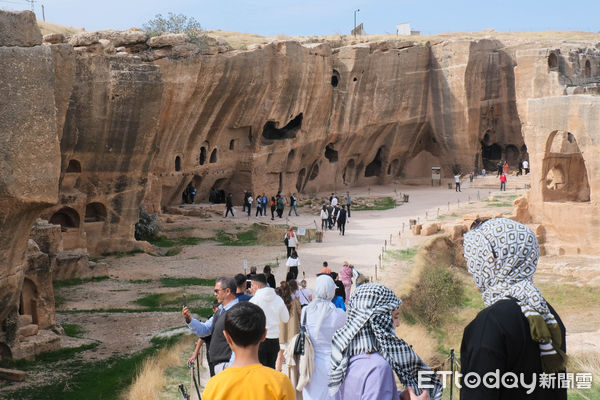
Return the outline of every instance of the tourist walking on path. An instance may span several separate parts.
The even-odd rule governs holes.
[[[328,384],[332,343],[332,338],[336,330],[343,326],[346,318],[344,311],[335,307],[332,301],[336,288],[334,281],[329,275],[321,275],[316,278],[314,287],[313,298],[310,304],[302,309],[301,321],[306,321],[307,334],[314,347],[314,368],[311,381],[305,386],[302,392],[303,400],[324,400],[333,399],[328,392]]]
[[[234,305],[238,303],[236,296],[236,285],[235,280],[227,277],[221,277],[216,280],[214,289],[214,293],[219,305],[217,312],[205,322],[201,322],[192,317],[188,307],[184,305],[182,311],[186,323],[192,332],[201,337],[205,337],[211,335],[210,345],[208,350],[211,362],[214,364],[214,373],[218,373],[224,370],[231,357],[231,350],[227,343],[223,334],[224,326],[224,318],[227,311]]]
[[[262,209],[263,211],[262,204],[262,196],[259,194],[256,199],[256,218],[258,218],[259,214],[262,216]]]
[[[330,395],[338,393],[338,399],[348,400],[369,399],[398,399],[399,397],[394,376],[394,371],[401,383],[420,396],[418,397],[409,392],[402,394],[411,398],[440,400],[442,395],[442,386],[439,379],[428,366],[405,341],[396,336],[395,329],[399,324],[399,308],[402,302],[391,289],[377,283],[368,283],[360,286],[354,293],[348,305],[347,320],[343,327],[337,330],[332,340],[331,369],[329,380]],[[419,388],[419,371],[427,372],[432,381],[425,382],[432,385],[432,389]]]
[[[270,208],[271,206],[271,220],[274,220],[275,213],[277,205],[277,201],[276,201],[275,197],[271,197]]]
[[[503,166],[503,170],[504,174],[508,174],[509,169],[509,165],[507,161],[506,160]]]
[[[338,212],[337,218],[338,230],[340,231],[340,235],[345,235],[345,227],[347,220],[345,205],[342,205],[342,207]]]
[[[340,271],[340,279],[344,285],[346,294],[345,299],[346,303],[348,303],[350,296],[352,282],[353,274],[353,267],[349,265],[348,261],[345,261]]]
[[[296,251],[297,250],[292,250],[286,262],[287,270],[288,273],[291,273],[294,280],[297,278],[299,270],[300,262],[298,255]]]
[[[321,227],[322,231],[326,230],[328,227],[328,222],[329,216],[327,210],[327,206],[325,205],[324,204],[320,212],[320,217],[322,222]]]
[[[298,244],[297,236],[294,231],[292,226],[290,226],[284,237],[284,242],[286,246],[287,253],[287,257],[290,257],[291,255],[292,250],[296,251]]]
[[[296,193],[295,193],[291,196],[290,197],[290,209],[288,213],[288,216],[291,216],[291,212],[294,211],[295,215],[298,216],[297,209],[297,200]]]
[[[282,196],[278,194],[277,199],[277,214],[279,218],[283,218],[282,217],[284,210],[284,201]]]
[[[288,284],[280,286],[276,290],[277,294],[281,297],[289,313],[289,319],[286,323],[281,322],[279,327],[280,335],[279,334],[280,349],[276,363],[276,368],[278,371],[282,371],[283,355],[288,345],[290,345],[290,339],[294,337],[299,331],[300,326],[301,304],[296,298],[292,297],[291,288]]]
[[[531,382],[532,377],[565,372],[566,356],[565,328],[559,316],[532,281],[536,270],[540,252],[536,234],[527,226],[506,218],[495,218],[473,227],[464,236],[464,254],[469,272],[481,294],[485,307],[465,329],[461,346],[461,372],[463,376],[473,372],[482,377],[489,373],[495,373],[502,377],[506,374],[525,377],[525,382]],[[516,399],[551,400],[567,400],[567,388],[560,385],[537,386],[533,377],[534,385],[533,393],[517,380],[510,390],[501,386],[492,388],[487,385],[480,385],[474,388],[462,386],[459,397],[464,400],[483,399],[511,400]]]
[[[307,282],[303,279],[300,283],[300,289],[296,286],[297,290],[292,289],[294,288],[293,282],[291,285],[293,296],[297,298],[300,302],[302,307],[304,307],[309,304],[312,300],[312,291],[307,288]]]
[[[526,160],[524,160],[523,163],[523,169],[525,170],[525,174],[526,176],[529,172],[529,162]]]
[[[501,161],[499,161],[496,166],[497,170],[497,177],[498,177],[502,174],[503,170],[503,162]]]
[[[288,377],[281,373],[259,364],[260,355],[259,350],[265,337],[266,316],[259,306],[245,302],[232,307],[224,318],[225,333],[227,342],[235,354],[235,359],[230,367],[209,380],[201,396],[205,400],[244,399],[249,400],[289,400],[295,398],[295,391]]]
[[[458,173],[454,176],[455,182],[455,191],[457,192],[461,192],[461,186],[460,181],[461,175],[462,174]]]
[[[251,193],[248,193],[247,202],[247,209],[248,217],[252,216],[251,215],[251,212],[252,208],[253,198]]]
[[[266,277],[262,274],[256,274],[251,279],[251,292],[253,297],[249,302],[257,305],[264,311],[266,318],[266,328],[267,332],[265,341],[260,344],[258,354],[260,363],[271,368],[275,368],[276,362],[280,347],[279,344],[279,327],[281,322],[286,323],[289,319],[289,312],[282,299],[275,293],[275,289],[271,287],[267,287]]]
[[[351,216],[351,196],[348,190],[346,193],[346,201],[347,213],[347,217],[350,218]]]
[[[268,200],[268,199],[264,192],[262,195],[262,215],[265,216],[267,215],[267,206],[269,201]]]
[[[519,161],[518,166],[518,171],[516,175],[517,176],[521,176],[523,173],[523,161]]]
[[[507,178],[505,174],[501,174],[499,179],[501,183],[500,188],[501,191],[506,191],[506,186]]]
[[[234,217],[233,204],[232,195],[230,192],[226,200],[226,210],[225,217],[227,217],[229,213],[230,211],[233,218]]]

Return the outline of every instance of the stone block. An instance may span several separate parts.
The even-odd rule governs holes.
[[[172,47],[172,56],[175,57],[181,58],[182,57],[187,57],[195,55],[200,53],[200,48],[197,46],[193,44],[189,43],[183,43],[185,44],[177,45]]]
[[[219,48],[214,46],[210,46],[208,47],[204,47],[200,49],[200,53],[203,55],[215,55],[219,53]]]
[[[35,14],[30,11],[12,12],[0,10],[0,46],[11,47],[15,46],[24,47],[30,47],[42,44],[42,36],[36,20]]]
[[[433,235],[440,231],[440,224],[438,223],[427,223],[429,224],[424,224],[421,231],[421,235],[424,236],[428,236]]]
[[[24,371],[16,370],[12,369],[0,368],[0,379],[8,380],[10,381],[17,382],[21,382],[25,380],[27,375],[28,374]]]
[[[95,43],[99,42],[100,37],[98,32],[81,32],[71,36],[67,42],[75,47],[78,46],[89,46]]]
[[[453,225],[450,230],[451,232],[451,239],[454,241],[460,240],[463,236],[468,230],[466,226],[462,224],[456,224],[458,225]]]
[[[416,224],[411,226],[411,230],[414,236],[415,235],[420,235],[423,227],[421,224]]]
[[[174,46],[183,44],[187,41],[188,37],[186,34],[180,33],[179,34],[173,33],[168,33],[152,37],[147,42],[149,46],[154,47],[159,47]]]
[[[37,324],[29,324],[18,329],[17,334],[18,336],[23,337],[27,337],[35,335],[37,335],[39,328]]]
[[[63,34],[59,33],[51,33],[43,36],[43,43],[52,44],[59,44],[64,42],[65,38]]]
[[[18,326],[19,328],[32,324],[32,316],[30,315],[24,314],[18,316]]]
[[[148,39],[147,35],[144,31],[133,29],[123,31],[102,31],[98,32],[99,38],[110,41],[114,47],[118,47],[126,45],[130,45],[140,43],[145,43]]]

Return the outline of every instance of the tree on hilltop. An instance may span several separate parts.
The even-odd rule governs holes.
[[[150,37],[160,35],[164,33],[186,33],[190,38],[195,39],[199,37],[202,30],[200,23],[195,18],[186,16],[182,14],[176,14],[169,12],[166,17],[161,14],[158,14],[152,19],[143,25],[143,28]]]

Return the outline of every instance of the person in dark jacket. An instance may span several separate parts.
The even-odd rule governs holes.
[[[461,393],[461,400],[514,400],[518,399],[549,400],[567,400],[567,388],[561,388],[558,382],[560,373],[564,373],[566,364],[565,328],[558,314],[546,301],[532,279],[539,257],[539,247],[535,234],[526,226],[506,218],[495,218],[486,221],[466,234],[464,238],[464,253],[468,269],[481,293],[486,308],[465,328],[461,348],[461,371],[463,378]],[[553,374],[555,384],[548,388],[540,386],[541,374]],[[477,381],[478,377],[485,381],[488,376],[486,384]],[[517,377],[516,383],[511,377]]]
[[[233,208],[233,204],[232,195],[230,192],[226,200],[226,210],[225,217],[227,217],[229,213],[230,211],[231,213],[231,215],[234,216]]]

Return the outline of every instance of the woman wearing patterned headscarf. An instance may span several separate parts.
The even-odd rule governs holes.
[[[558,389],[558,382],[550,389],[542,389],[536,384],[532,392],[518,381],[511,389],[500,385],[469,385],[468,373],[476,373],[482,378],[486,373],[498,371],[500,378],[507,373],[522,375],[525,383],[529,384],[543,373],[556,373],[565,369],[566,360],[565,347],[565,328],[555,310],[546,302],[538,288],[534,285],[532,277],[536,269],[539,256],[539,246],[535,234],[526,226],[506,218],[495,218],[487,221],[464,235],[464,253],[469,271],[481,293],[486,308],[465,328],[461,348],[461,364],[464,380],[461,391],[461,399],[567,399],[567,389]]]
[[[301,322],[306,321],[307,333],[313,345],[315,356],[314,363],[315,367],[312,376],[311,380],[304,388],[302,392],[303,400],[325,400],[333,398],[328,395],[328,386],[329,366],[332,344],[332,338],[336,330],[342,326],[347,318],[344,311],[335,307],[332,301],[337,287],[330,275],[321,275],[317,277],[313,290],[313,299],[307,306],[302,309],[302,313]]]
[[[337,394],[336,399],[346,400],[361,399],[372,399],[397,400],[399,395],[394,378],[394,371],[402,383],[408,387],[402,398],[433,399],[441,399],[442,391],[440,380],[406,342],[395,335],[395,328],[398,324],[398,310],[402,302],[391,289],[376,283],[365,283],[355,290],[348,305],[347,320],[344,326],[336,332],[333,338],[329,383],[330,393]],[[419,371],[426,371],[425,376],[434,387],[428,391],[422,390],[418,387],[419,379],[418,375]]]

